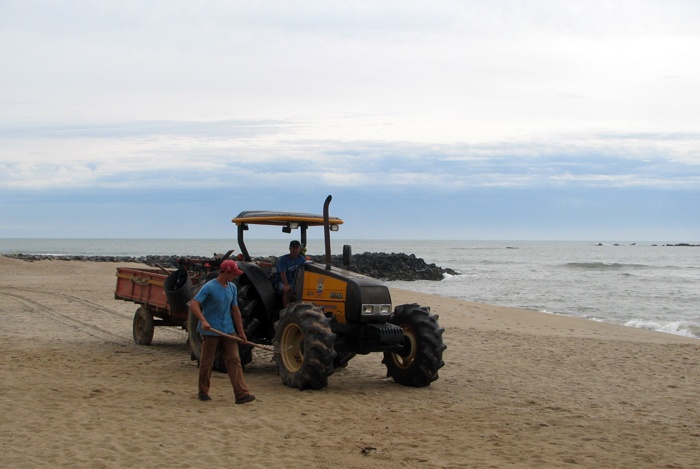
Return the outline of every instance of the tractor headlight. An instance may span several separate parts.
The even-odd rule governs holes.
[[[362,316],[377,316],[381,317],[386,316],[388,317],[391,313],[391,304],[363,304],[361,308]]]

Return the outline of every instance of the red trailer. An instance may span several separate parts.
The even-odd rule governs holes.
[[[148,345],[152,342],[155,326],[178,326],[185,329],[188,317],[187,301],[192,298],[194,286],[198,284],[199,277],[180,270],[171,272],[163,268],[159,269],[149,269],[118,267],[116,275],[117,279],[115,294],[115,298],[133,302],[139,305],[135,313],[133,321],[133,335],[135,343],[141,345]],[[178,281],[178,273],[181,281]]]

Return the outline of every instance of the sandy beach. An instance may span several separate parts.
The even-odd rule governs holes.
[[[502,467],[681,468],[700,467],[700,344],[699,340],[567,317],[468,302],[392,289],[394,305],[415,302],[432,307],[445,331],[445,366],[432,386],[418,389],[400,386],[386,377],[379,353],[356,358],[329,378],[329,387],[319,391],[300,391],[283,386],[268,352],[258,351],[246,371],[246,380],[257,401],[241,406],[235,405],[227,376],[214,372],[211,403],[196,400],[197,363],[190,360],[185,331],[177,328],[156,328],[153,346],[135,346],[132,337],[132,317],[138,305],[113,299],[116,267],[124,264],[51,260],[30,262],[0,257],[0,363],[1,467],[207,467],[290,468]]]

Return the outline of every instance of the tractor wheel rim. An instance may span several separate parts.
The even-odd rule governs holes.
[[[300,328],[295,324],[289,324],[285,329],[281,338],[281,346],[284,350],[281,357],[284,364],[285,368],[291,372],[297,372],[302,366],[304,356],[303,347],[303,334]]]
[[[409,326],[404,325],[400,326],[404,329],[404,337],[405,335],[404,345],[409,347],[409,352],[404,355],[393,353],[392,356],[395,363],[400,369],[408,369],[413,363],[416,357],[417,343],[415,334]]]

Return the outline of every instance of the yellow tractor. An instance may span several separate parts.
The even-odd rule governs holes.
[[[406,304],[393,307],[388,287],[381,281],[348,270],[351,254],[350,246],[343,246],[343,268],[331,266],[330,232],[338,230],[343,221],[328,214],[331,196],[327,196],[322,215],[292,212],[244,211],[232,220],[236,225],[240,252],[238,265],[244,273],[238,280],[239,302],[248,341],[260,344],[273,344],[277,349],[275,360],[284,385],[301,389],[319,389],[328,385],[328,378],[337,368],[346,366],[355,355],[382,351],[388,377],[403,385],[423,387],[438,379],[438,371],[444,364],[442,357],[445,346],[442,338],[444,330],[438,323],[438,316],[431,313],[429,308],[415,304]],[[244,234],[253,225],[280,226],[285,234],[298,230],[301,246],[306,247],[308,227],[324,227],[325,264],[308,262],[298,268],[289,303],[284,307],[275,287],[276,272],[273,267],[252,260],[244,240]],[[251,346],[241,345],[243,365],[252,361]],[[198,344],[191,344],[193,355],[198,358]]]

